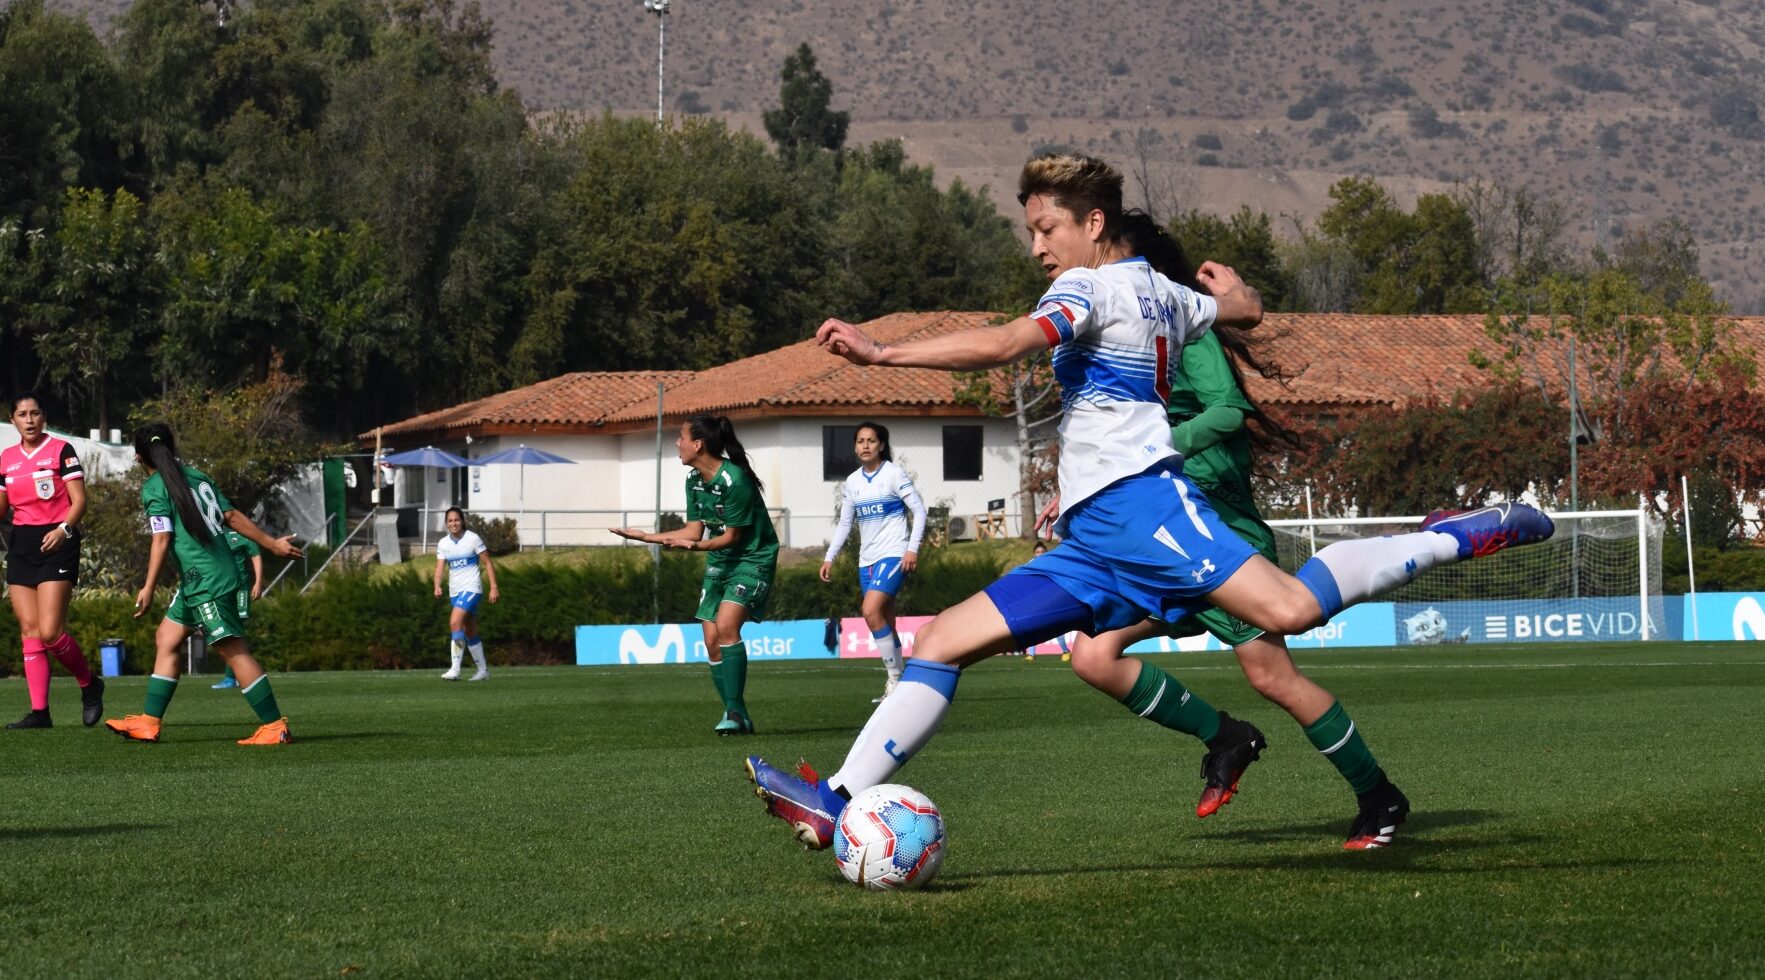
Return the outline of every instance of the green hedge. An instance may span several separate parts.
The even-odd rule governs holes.
[[[254,654],[271,670],[438,667],[446,664],[449,605],[433,596],[432,571],[421,561],[396,569],[332,569],[305,596],[286,584],[254,606],[248,632]],[[582,623],[653,623],[658,605],[664,622],[689,621],[698,604],[704,556],[665,552],[657,569],[645,549],[604,549],[583,560],[535,558],[497,563],[500,602],[480,608],[480,629],[496,663],[568,663],[574,660],[574,628]],[[1000,547],[963,546],[929,551],[899,599],[900,614],[933,614],[977,592],[1011,564],[1028,556],[1028,545]],[[113,636],[125,640],[131,672],[151,670],[154,633],[171,590],[161,589],[150,615],[134,620],[130,595],[83,589],[77,591],[69,617],[72,630],[95,662],[100,641]],[[796,560],[779,568],[768,616],[774,620],[857,615],[856,565],[849,549],[835,564],[832,583],[819,581],[819,560]],[[0,608],[0,650],[16,651],[19,633],[9,607]],[[0,656],[0,674],[17,673],[17,656]]]

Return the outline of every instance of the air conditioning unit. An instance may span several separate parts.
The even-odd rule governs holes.
[[[947,531],[949,541],[972,541],[976,539],[976,532],[975,521],[970,517],[954,515],[948,518]]]

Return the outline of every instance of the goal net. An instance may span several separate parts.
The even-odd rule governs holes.
[[[1473,642],[1593,641],[1649,639],[1661,635],[1666,625],[1661,588],[1662,524],[1643,511],[1552,512],[1557,531],[1551,540],[1432,570],[1379,601],[1394,602],[1398,645]],[[1422,517],[1281,520],[1273,521],[1281,567],[1292,572],[1319,549],[1340,540],[1416,531]]]

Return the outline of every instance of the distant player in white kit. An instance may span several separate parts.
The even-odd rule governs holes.
[[[846,541],[855,520],[860,530],[859,585],[862,593],[861,612],[887,670],[885,697],[895,689],[903,670],[902,648],[895,627],[895,597],[916,565],[928,513],[907,472],[894,462],[887,427],[867,420],[856,428],[854,451],[861,465],[845,481],[840,518],[819,574],[823,582],[831,581],[832,563]],[[911,530],[906,515],[912,514]]]
[[[443,597],[442,580],[444,569],[448,577],[448,594],[452,608],[450,619],[451,668],[440,676],[447,680],[458,680],[464,653],[470,651],[477,668],[470,680],[481,681],[489,678],[485,653],[478,631],[475,613],[485,594],[483,586],[488,581],[488,600],[493,604],[500,599],[494,569],[486,546],[478,533],[465,529],[463,513],[459,508],[450,508],[445,515],[447,534],[438,544],[437,553],[438,560],[434,576],[435,597]]]

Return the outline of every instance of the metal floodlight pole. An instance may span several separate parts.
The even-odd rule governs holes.
[[[657,121],[660,126],[664,120],[664,70],[666,15],[671,0],[644,0],[644,8],[658,16],[659,33],[658,38],[657,97]]]

